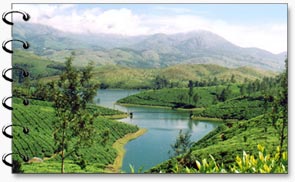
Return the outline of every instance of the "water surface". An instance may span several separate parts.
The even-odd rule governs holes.
[[[175,142],[180,130],[184,132],[190,132],[192,141],[197,141],[203,137],[218,126],[217,122],[198,121],[190,120],[188,111],[180,111],[163,108],[156,108],[140,106],[121,106],[115,104],[118,99],[140,92],[136,90],[98,90],[97,104],[102,106],[120,110],[126,112],[133,112],[133,117],[122,119],[120,121],[136,125],[142,128],[149,129],[146,133],[138,138],[129,142],[125,145],[126,153],[123,162],[122,170],[126,172],[130,172],[129,164],[134,167],[136,172],[141,168],[146,170],[170,158],[171,145]]]

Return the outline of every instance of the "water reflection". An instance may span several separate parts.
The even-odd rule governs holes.
[[[136,172],[141,168],[146,170],[166,160],[170,157],[168,152],[171,150],[171,145],[176,139],[179,133],[179,129],[185,132],[189,131],[192,135],[191,139],[195,142],[217,127],[218,123],[190,120],[190,112],[174,110],[162,108],[143,107],[137,106],[124,106],[116,105],[115,103],[118,99],[140,92],[135,90],[100,90],[96,99],[100,99],[98,104],[102,106],[120,110],[128,113],[132,112],[132,118],[125,118],[120,120],[120,121],[136,125],[142,128],[147,128],[148,130],[145,134],[138,138],[129,142],[125,147],[126,151],[123,163],[122,170],[130,173],[129,164],[133,165]]]

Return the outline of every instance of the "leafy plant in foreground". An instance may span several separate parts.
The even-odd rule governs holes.
[[[196,167],[192,168],[193,167],[184,167],[175,162],[172,170],[174,174],[175,173],[288,173],[288,157],[287,152],[281,152],[280,146],[276,148],[276,153],[272,155],[266,151],[264,147],[259,144],[257,145],[258,151],[258,156],[247,154],[244,150],[242,157],[236,155],[235,164],[227,170],[223,164],[217,164],[213,156],[211,154],[209,160],[205,159],[201,161],[195,160]],[[162,171],[159,172],[162,173]]]

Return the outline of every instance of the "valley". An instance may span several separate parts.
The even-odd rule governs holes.
[[[79,36],[73,33],[66,33],[45,25],[19,23],[14,27],[13,36],[20,39],[30,40],[32,46],[29,51],[25,51],[18,45],[14,45],[13,66],[23,68],[31,74],[25,79],[20,71],[15,70],[11,73],[14,80],[12,89],[13,95],[13,123],[30,128],[30,135],[13,139],[13,151],[27,154],[30,159],[35,157],[40,158],[42,162],[26,162],[17,156],[12,159],[17,165],[16,171],[22,173],[116,173],[212,173],[217,172],[240,173],[285,173],[289,170],[286,155],[288,147],[288,122],[287,118],[288,94],[287,74],[288,66],[287,53],[274,54],[261,49],[240,47],[211,32],[202,30],[175,34],[157,34],[137,36],[123,36],[108,34]],[[255,170],[243,168],[249,164],[240,164],[238,158],[251,154]],[[30,106],[24,106],[21,100],[26,97],[30,100]],[[23,136],[21,128],[15,128],[13,132],[18,136]],[[255,158],[260,159],[262,155],[267,156],[262,162],[255,162]],[[210,165],[206,165],[206,161],[211,161]]]

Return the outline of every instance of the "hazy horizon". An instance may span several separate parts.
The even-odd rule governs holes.
[[[287,4],[13,4],[14,8],[21,9],[28,12],[31,16],[30,22],[46,25],[65,32],[88,34],[109,34],[127,36],[149,35],[161,33],[168,34],[186,33],[200,30],[209,31],[218,35],[238,46],[247,48],[254,47],[266,50],[275,54],[287,51]],[[16,15],[15,18],[20,20],[21,16]]]

